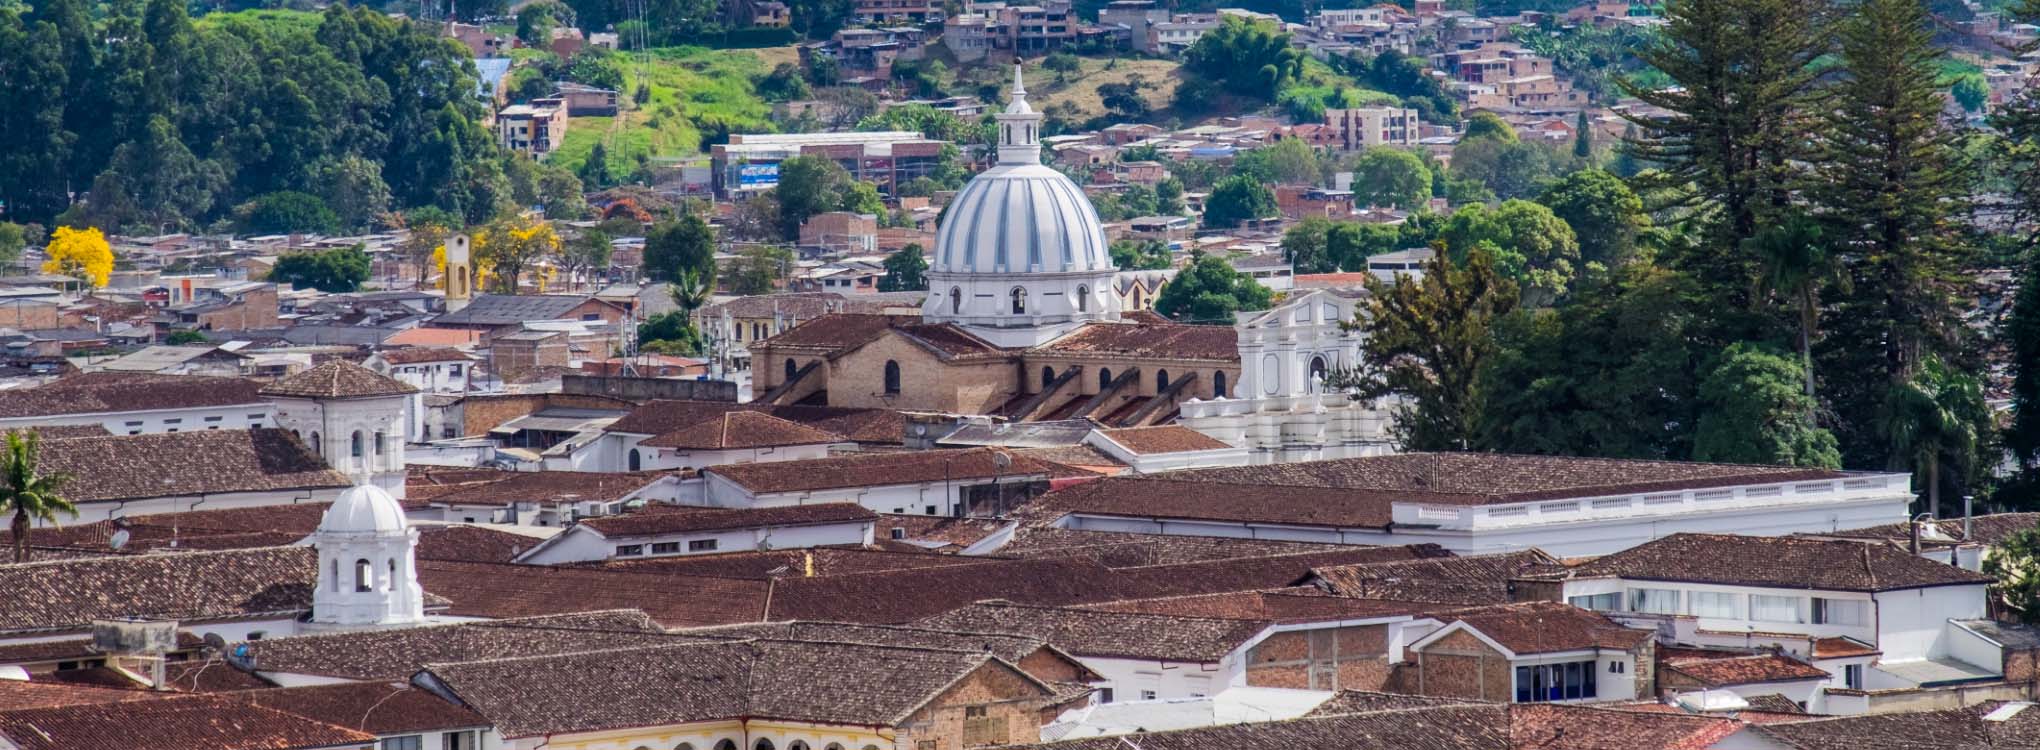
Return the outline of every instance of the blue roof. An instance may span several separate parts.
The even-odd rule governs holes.
[[[509,71],[512,61],[508,58],[479,58],[474,61],[479,75],[478,93],[483,96],[487,96],[491,94]]]

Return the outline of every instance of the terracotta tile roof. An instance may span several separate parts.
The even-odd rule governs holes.
[[[1333,552],[1353,549],[1347,546],[1279,540],[1106,532],[1046,527],[1023,526],[1016,529],[1007,543],[996,550],[998,556],[1022,558],[1082,558],[1096,560],[1111,567],[1131,567],[1310,552]]]
[[[692,450],[726,450],[849,442],[844,436],[775,417],[765,413],[748,411],[729,411],[690,426],[660,434],[640,442],[643,446]]]
[[[1320,567],[1312,570],[1312,582],[1338,595],[1359,598],[1433,602],[1447,604],[1504,604],[1512,600],[1509,583],[1512,578],[1559,569],[1557,560],[1535,549],[1509,553],[1365,564]]]
[[[417,559],[480,562],[508,563],[543,540],[522,534],[469,525],[419,525],[420,538],[416,553]]]
[[[261,428],[249,430],[211,430],[83,438],[45,442],[42,451],[42,469],[46,472],[65,474],[74,478],[65,488],[73,502],[95,502],[171,496],[341,488],[351,485],[346,478],[326,467],[325,462],[287,431]]]
[[[1951,585],[1979,585],[1991,582],[1989,577],[1920,557],[1884,544],[1788,537],[1764,537],[1682,533],[1664,537],[1623,551],[1607,555],[1573,569],[1576,577],[1618,577],[1627,579],[1691,582],[1797,589],[1872,592]]]
[[[796,292],[745,296],[709,306],[702,310],[703,317],[719,318],[726,312],[733,318],[766,318],[781,317],[791,320],[808,320],[832,313],[883,313],[890,308],[908,307],[917,308],[924,293],[894,294],[856,294],[846,295],[833,292]]]
[[[416,388],[356,364],[343,360],[333,359],[296,374],[281,379],[261,389],[261,395],[268,396],[317,398],[353,398],[416,394]]]
[[[597,531],[607,538],[684,533],[731,529],[870,522],[879,518],[877,514],[854,503],[820,503],[811,505],[728,509],[695,508],[659,505],[648,506],[645,510],[619,515],[583,519],[578,523]]]
[[[1173,472],[1141,477],[1113,477],[1056,490],[1029,503],[1027,515],[1044,521],[1072,513],[1143,518],[1178,518],[1236,522],[1266,522],[1347,528],[1385,529],[1393,519],[1390,499],[1332,488],[1286,486],[1254,483],[1225,484],[1176,478],[1188,472]]]
[[[244,404],[254,407],[264,407],[257,382],[238,378],[99,372],[78,374],[35,387],[8,391],[7,397],[0,400],[0,418],[6,418],[225,406]]]
[[[1430,615],[1449,625],[1462,622],[1518,655],[1540,654],[1595,649],[1630,650],[1652,640],[1655,631],[1625,627],[1602,614],[1561,603],[1537,601],[1437,612]]]
[[[1406,709],[1451,706],[1481,705],[1485,702],[1459,698],[1389,693],[1352,690],[1341,690],[1309,712],[1304,716],[1317,717]]]
[[[430,666],[431,673],[464,703],[495,720],[505,738],[658,726],[714,719],[738,718],[891,727],[955,682],[987,664],[1026,676],[987,653],[829,643],[796,643],[780,641],[737,642],[660,646]],[[885,675],[881,680],[823,679],[830,675]],[[1049,687],[1028,679],[1041,699],[1054,695]]]
[[[1777,682],[1812,680],[1825,680],[1833,677],[1827,671],[1780,654],[1757,654],[1720,658],[1684,658],[1664,660],[1663,668],[1689,678],[1706,687],[1722,687]]]
[[[768,599],[768,582],[762,581],[575,567],[558,567],[419,560],[420,584],[427,590],[451,601],[446,613],[453,616],[503,618],[575,613],[609,609],[640,608],[664,627],[684,627],[760,621]]]
[[[1805,715],[1804,708],[1791,699],[1779,694],[1765,694],[1745,697],[1745,701],[1749,704],[1750,710],[1773,714]]]
[[[1960,519],[1948,519],[1926,522],[1922,526],[1932,525],[1932,530],[1924,529],[1921,540],[1922,546],[1939,546],[1952,543],[1972,542],[1988,545],[1996,545],[2012,534],[2040,526],[2040,513],[2002,513],[1976,516],[1969,519],[1970,533],[1966,537],[1963,532],[1964,522]],[[1902,522],[1871,527],[1815,534],[1804,534],[1800,536],[1888,540],[1904,544],[1910,541],[1910,523]]]
[[[33,563],[0,565],[0,591],[10,592],[0,599],[0,633],[68,632],[88,628],[93,619],[128,616],[152,616],[191,621],[262,616],[291,616],[309,610],[316,577],[316,552],[308,547],[274,547],[243,550],[146,554]]]
[[[1136,454],[1144,455],[1231,449],[1230,445],[1195,430],[1178,425],[1162,425],[1158,426],[1101,430],[1104,435]]]
[[[2027,748],[2040,747],[2040,709],[2030,704],[2010,704],[1992,701],[1968,707],[1935,711],[1881,714],[1762,725],[1751,730],[1756,736],[1794,750],[1889,750]]]
[[[665,476],[662,472],[608,473],[541,471],[537,472],[515,472],[494,481],[465,485],[460,488],[431,498],[430,502],[439,505],[506,506],[516,503],[551,503],[571,500],[584,502],[620,500]]]
[[[1571,750],[1705,750],[1743,728],[1737,721],[1723,718],[1661,713],[1650,713],[1581,706],[1544,704],[1522,704],[1509,707],[1510,746],[1518,750],[1539,750],[1562,747]]]
[[[1141,750],[1293,750],[1312,747],[1392,748],[1396,750],[1511,750],[1509,708],[1498,704],[1466,704],[1407,708],[1269,722],[1251,722],[1169,731],[1142,732],[1137,738]],[[1127,750],[1128,738],[1114,736],[1015,747],[1030,750]],[[1567,750],[1638,750],[1648,745],[1634,745],[1617,748],[1564,745]]]
[[[1014,663],[1045,648],[1052,648],[1047,642],[1037,637],[972,629],[959,629],[806,621],[791,621],[734,625],[676,631],[687,635],[722,638],[844,643],[960,651],[982,650]]]
[[[166,665],[164,684],[173,690],[190,693],[211,693],[274,689],[273,684],[254,675],[234,668],[218,658],[199,658]]]
[[[93,649],[91,638],[32,641],[0,645],[0,665],[16,665],[78,659],[98,658],[99,654]],[[187,631],[180,630],[177,634],[179,649],[191,650],[198,648],[201,644],[199,637]]]
[[[1450,558],[1451,552],[1432,544],[1381,547],[1339,546],[1326,551],[1276,554],[1115,569],[1114,577],[1129,594],[1120,598],[1151,597],[1283,588],[1306,582],[1314,570],[1322,567],[1366,563],[1390,563],[1433,558]]]
[[[1042,640],[1080,657],[1122,658],[1179,662],[1217,662],[1237,650],[1269,626],[1264,621],[1210,618],[1022,605],[1005,602],[983,602],[914,622],[916,626],[957,630],[975,630],[1022,635]]]
[[[230,695],[197,695],[110,704],[94,704],[0,712],[0,735],[20,750],[66,750],[119,747],[128,750],[292,750],[315,748],[368,746],[376,736],[256,705],[246,699]]]
[[[1350,598],[1329,595],[1315,588],[1305,587],[1265,591],[1234,592],[1142,599],[1079,606],[1085,609],[1193,617],[1209,617],[1252,620],[1277,623],[1303,623],[1416,614],[1434,609],[1434,604]]]
[[[1476,453],[1413,453],[1382,456],[1170,472],[1170,481],[1203,481],[1229,485],[1259,484],[1338,489],[1353,495],[1386,500],[1468,505],[1507,503],[1769,483],[1842,478],[1850,474],[1830,470],[1730,464]]]
[[[424,363],[457,362],[473,361],[477,357],[455,348],[440,346],[414,346],[408,347],[385,349],[377,353],[384,362],[394,365],[402,365]]]
[[[167,697],[168,694],[120,688],[72,684],[40,677],[33,680],[0,680],[0,711],[23,709],[57,707],[133,701]]]
[[[1126,464],[1089,445],[1072,445],[1067,446],[1021,448],[1013,449],[1013,453],[1073,468],[1096,472],[1107,475],[1115,474],[1127,468]]]
[[[1005,522],[996,520],[901,514],[881,514],[875,529],[877,539],[891,541],[892,529],[902,529],[906,540],[941,544],[941,547],[920,547],[926,549],[962,548],[976,543],[1001,529]]]
[[[429,692],[401,682],[355,682],[338,684],[263,690],[247,695],[257,705],[326,723],[376,735],[386,735],[489,727],[491,722],[480,715]]]
[[[421,627],[296,636],[248,642],[246,656],[236,659],[245,668],[260,672],[314,675],[360,681],[403,681],[427,663],[478,660],[659,644],[675,641],[643,612],[635,610],[611,610]]]
[[[474,330],[443,328],[417,327],[398,331],[383,340],[383,345],[390,347],[408,346],[413,347],[472,347],[478,345],[483,337],[483,332]]]
[[[849,487],[865,487],[1032,476],[1043,479],[1068,473],[1056,465],[990,448],[864,453],[817,459],[747,464],[728,464],[704,468],[702,473],[717,475],[755,494],[808,491]],[[997,459],[1001,454],[1009,457],[1008,465],[1000,466]]]
[[[1191,360],[1235,363],[1239,361],[1237,332],[1231,325],[1145,324],[1139,323],[1105,323],[1093,322],[1051,342],[1032,349],[1031,353],[1083,356],[1107,356],[1137,358],[1152,360]]]
[[[779,350],[788,349],[833,358],[856,350],[888,334],[897,335],[947,361],[989,360],[1012,357],[1013,352],[998,347],[952,324],[927,324],[917,315],[899,315],[844,313],[833,313],[804,321],[772,337],[752,344],[753,349]]]
[[[1878,648],[1847,637],[1814,639],[1812,651],[1814,658],[1842,658],[1881,654]]]
[[[638,407],[607,427],[604,431],[657,436],[688,428],[733,411],[759,412],[825,432],[842,435],[861,443],[898,444],[904,436],[905,420],[903,413],[886,409],[789,405],[779,406],[702,401],[655,400]]]
[[[1026,603],[1055,605],[1127,598],[1127,589],[1109,571],[1094,564],[1065,561],[1004,560],[974,564],[810,578],[773,579],[768,620],[819,620],[884,624],[908,623],[987,599],[1007,599]]]
[[[614,571],[759,580],[802,576],[811,564],[816,576],[824,577],[936,567],[975,565],[1002,562],[998,557],[970,557],[932,553],[925,550],[900,550],[843,546],[737,552],[628,560],[613,560],[591,563],[587,567]]]

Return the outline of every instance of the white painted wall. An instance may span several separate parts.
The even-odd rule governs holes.
[[[1143,690],[1154,691],[1156,700],[1183,699],[1197,694],[1212,695],[1227,688],[1245,685],[1245,650],[1240,650],[1218,663],[1175,662],[1075,654],[1085,665],[1101,676],[1102,681],[1094,684],[1112,690],[1114,703],[1140,701]]]
[[[345,487],[335,487],[292,491],[256,492],[169,496],[126,501],[78,502],[78,517],[60,516],[60,522],[66,525],[87,524],[119,517],[198,510],[213,510],[308,503],[326,503],[335,500]]]
[[[726,478],[711,471],[706,473],[701,504],[713,507],[737,508],[756,507],[778,507],[840,502],[856,503],[875,512],[912,515],[952,516],[957,513],[965,488],[992,485],[994,481],[979,479],[881,486],[835,488],[801,492],[754,494]],[[1013,475],[1001,478],[997,484],[1023,485],[1045,479],[1045,475]],[[1022,489],[1009,488],[1017,499]]]
[[[1875,643],[1883,653],[1881,661],[1887,662],[1939,657],[1950,654],[1949,619],[1980,619],[1987,615],[1986,587],[1981,584],[1880,592],[1876,594],[1879,637]],[[1997,668],[2000,660],[1992,658],[1976,665],[1991,669]]]
[[[30,427],[70,425],[99,425],[114,435],[147,434],[215,429],[240,429],[275,426],[275,406],[267,401],[223,406],[188,408],[171,408],[126,412],[109,412],[0,418],[0,431]]]
[[[554,564],[612,559],[637,559],[773,549],[803,548],[832,545],[862,545],[872,543],[873,524],[869,522],[840,523],[732,529],[682,534],[651,535],[608,538],[586,525],[572,526],[542,548],[536,549],[517,562],[531,564]],[[643,551],[635,556],[617,555],[617,547],[637,544]],[[690,552],[690,544],[699,541],[714,541],[714,549]],[[653,553],[652,546],[661,543],[676,544],[677,551],[669,553]]]
[[[277,427],[294,431],[308,445],[325,458],[329,466],[347,476],[365,475],[375,484],[401,501],[405,495],[405,450],[412,420],[407,417],[412,402],[407,394],[383,397],[340,399],[275,398]],[[353,436],[357,431],[363,435],[361,456],[354,455]]]

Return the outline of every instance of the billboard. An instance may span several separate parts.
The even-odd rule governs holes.
[[[739,166],[739,189],[762,189],[776,186],[779,174],[779,167],[778,163],[754,164],[749,163]]]

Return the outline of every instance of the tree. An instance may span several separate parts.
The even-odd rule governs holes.
[[[1098,87],[1097,92],[1101,102],[1115,121],[1124,122],[1136,122],[1145,120],[1152,114],[1148,98],[1141,93],[1154,87],[1140,74],[1131,74],[1126,81],[1102,84]],[[1122,153],[1122,160],[1142,160],[1138,158],[1127,159]]]
[[[1573,144],[1573,155],[1576,159],[1584,161],[1592,159],[1593,153],[1593,135],[1586,109],[1582,109],[1577,116],[1575,126],[1575,136]]]
[[[269,274],[269,280],[276,283],[288,283],[298,288],[315,288],[328,293],[353,293],[370,276],[372,261],[360,245],[312,252],[288,253],[280,256]]]
[[[1235,270],[1222,257],[1200,254],[1193,258],[1192,262],[1164,285],[1157,297],[1154,310],[1158,313],[1185,322],[1232,324],[1235,312],[1267,309],[1272,303],[1273,293],[1249,276]]]
[[[755,85],[756,92],[768,102],[785,102],[806,99],[812,95],[811,88],[804,78],[798,65],[789,62],[779,64],[768,74],[760,78]]]
[[[840,209],[844,195],[850,191],[853,180],[840,164],[826,157],[802,155],[789,158],[781,162],[778,185],[771,191],[777,196],[781,237],[798,237],[800,227],[812,215]]]
[[[1070,74],[1081,72],[1082,67],[1080,59],[1074,54],[1067,52],[1056,52],[1050,54],[1043,60],[1042,65],[1045,69],[1057,73],[1058,83],[1066,83]]]
[[[1559,173],[1561,160],[1552,147],[1539,143],[1529,143],[1490,137],[1463,139],[1454,149],[1452,157],[1452,170],[1455,177],[1484,187],[1496,197],[1503,199],[1532,197],[1542,190],[1546,182]]]
[[[1405,228],[1413,226],[1416,222],[1406,222],[1403,227],[1380,224],[1352,222],[1336,222],[1330,226],[1326,235],[1325,250],[1328,259],[1337,270],[1350,271],[1365,271],[1369,257],[1411,246],[1423,246],[1423,239],[1405,236]]]
[[[639,350],[664,354],[683,355],[697,354],[703,349],[701,337],[688,312],[676,310],[651,316],[638,326],[637,333]]]
[[[925,276],[928,266],[923,249],[917,244],[909,244],[887,257],[883,264],[887,273],[879,280],[879,291],[886,292],[915,291],[925,291],[928,287]]]
[[[550,0],[543,0],[526,5],[516,12],[516,37],[527,46],[543,49],[550,45],[551,38],[550,33],[554,27],[561,25],[572,26],[576,20],[574,10],[562,3]]]
[[[1834,261],[1821,225],[1803,214],[1792,213],[1782,220],[1762,228],[1744,244],[1760,261],[1760,288],[1767,294],[1775,293],[1789,300],[1796,309],[1799,330],[1797,340],[1803,388],[1810,410],[1816,397],[1813,346],[1820,310],[1819,293],[1824,284],[1836,275]]]
[[[560,254],[561,270],[570,284],[582,277],[584,273],[591,281],[598,270],[606,273],[610,268],[614,237],[601,226],[584,229],[564,244]]]
[[[500,294],[519,294],[522,275],[543,259],[558,253],[560,240],[549,223],[512,216],[488,224],[474,239],[473,250],[476,264],[498,282]]]
[[[1992,599],[2005,611],[2013,615],[2019,621],[2029,625],[2040,624],[2040,529],[2028,528],[2013,533],[1991,548],[1982,560],[1982,572],[1993,579],[1990,589]]]
[[[15,223],[0,221],[0,270],[13,265],[21,255],[27,241],[25,227]]]
[[[1304,66],[1302,53],[1290,45],[1289,35],[1280,31],[1276,24],[1228,15],[1221,18],[1219,26],[1202,35],[1184,54],[1186,70],[1217,85],[1227,93],[1260,101],[1273,101],[1283,88],[1300,77]]]
[[[258,234],[319,233],[328,234],[337,231],[339,217],[318,196],[292,191],[280,191],[259,196],[236,211],[242,214],[241,224],[245,231]]]
[[[716,245],[714,232],[702,218],[692,212],[686,212],[676,220],[655,225],[647,235],[644,250],[644,267],[649,278],[658,281],[678,281],[685,273],[712,274],[715,266],[714,256]]]
[[[1621,179],[1610,173],[1596,168],[1587,168],[1568,174],[1547,188],[1537,200],[1572,229],[1578,242],[1580,259],[1585,263],[1612,266],[1627,262],[1634,254],[1639,236],[1650,224],[1642,200]]]
[[[1368,397],[1397,395],[1405,399],[1394,416],[1397,441],[1406,451],[1465,450],[1471,446],[1480,417],[1481,394],[1476,390],[1476,378],[1496,348],[1489,331],[1495,320],[1514,309],[1520,294],[1514,283],[1497,272],[1487,251],[1473,250],[1458,264],[1441,252],[1428,263],[1420,280],[1403,274],[1392,285],[1371,277],[1364,281],[1370,295],[1356,324],[1367,333],[1362,360],[1378,377],[1362,385],[1361,394]]]
[[[1988,102],[1990,91],[1987,83],[1981,75],[1971,74],[1957,78],[1951,88],[1951,95],[1965,111],[1974,113],[1982,110]]]
[[[0,71],[0,99],[12,103],[0,109],[0,130],[16,140],[0,151],[0,200],[9,216],[43,220],[55,215],[67,206],[66,171],[76,134],[65,127],[67,87],[89,72],[81,66],[74,72],[66,71],[66,41],[56,25],[42,19],[23,19],[24,14],[0,11]],[[82,10],[72,1],[37,3],[39,14],[76,13],[75,20],[83,24]],[[89,59],[94,49],[89,43],[73,51]]]
[[[713,275],[704,271],[690,270],[682,273],[678,279],[668,285],[668,293],[673,302],[680,310],[691,314],[708,303],[713,295],[715,288]]]
[[[1273,144],[1241,154],[1235,159],[1234,172],[1268,184],[1287,184],[1316,185],[1322,177],[1323,168],[1317,152],[1299,138],[1282,137]]]
[[[744,250],[739,260],[724,271],[724,285],[733,294],[744,296],[767,294],[774,290],[778,281],[786,277],[792,263],[792,255],[786,248],[774,246],[760,246]]]
[[[1306,217],[1285,232],[1281,244],[1283,256],[1292,266],[1296,274],[1313,274],[1326,273],[1337,268],[1336,260],[1327,251],[1328,236],[1334,226],[1334,222],[1322,216],[1313,215]]]
[[[1426,205],[1432,196],[1432,174],[1419,157],[1405,150],[1386,147],[1375,147],[1364,152],[1353,165],[1353,185],[1355,202],[1371,206],[1390,207],[1415,210]]]
[[[348,156],[343,158],[323,160],[313,171],[318,196],[336,217],[339,226],[354,229],[366,227],[383,219],[390,206],[391,198],[388,185],[383,180],[379,163],[357,156]]]
[[[607,149],[604,143],[597,141],[592,148],[588,156],[577,171],[576,175],[587,189],[600,190],[612,186],[616,183],[609,170]]]
[[[1183,182],[1172,176],[1163,179],[1155,185],[1156,205],[1156,215],[1177,216],[1183,215],[1185,211],[1182,199],[1184,189]]]
[[[40,464],[41,435],[33,431],[8,431],[4,440],[4,454],[0,454],[0,513],[10,513],[15,562],[20,563],[28,562],[28,541],[33,523],[40,521],[55,526],[59,512],[74,517],[78,516],[76,506],[61,493],[70,480],[68,475],[42,471]]]
[[[1477,112],[1468,118],[1461,137],[1461,142],[1484,139],[1509,144],[1519,143],[1519,138],[1513,127],[1492,112]]]
[[[1927,498],[1926,512],[1938,519],[1940,493],[1945,480],[1959,489],[1967,485],[1979,457],[1982,437],[1990,419],[1980,383],[1972,376],[1949,367],[1936,357],[1923,361],[1916,375],[1909,381],[1891,387],[1879,412],[1879,430],[1894,452],[1890,468],[1924,468],[1923,482]],[[1941,470],[1946,465],[1956,470],[1944,478]]]
[[[2011,420],[2004,433],[2005,445],[2025,473],[2031,473],[2040,461],[2040,260],[2028,259],[2023,270],[2010,313],[1998,338],[2010,347],[2011,387]]]
[[[1109,249],[1110,255],[1116,267],[1122,270],[1155,270],[1169,268],[1173,262],[1173,253],[1167,244],[1157,240],[1138,241],[1128,240],[1120,240],[1112,243]]]
[[[87,288],[98,288],[107,285],[115,261],[111,248],[100,229],[95,228],[75,229],[64,225],[55,230],[45,251],[48,257],[41,269],[43,273],[58,274],[79,279]]]
[[[194,330],[178,330],[170,333],[164,340],[165,345],[178,346],[196,344],[205,344],[209,342],[204,333]]]
[[[1246,175],[1236,175],[1219,182],[1206,201],[1202,224],[1208,228],[1234,228],[1247,221],[1269,217],[1277,214],[1277,208],[1273,195],[1266,185]]]
[[[1463,263],[1471,252],[1479,249],[1489,255],[1499,273],[1522,284],[1526,303],[1534,306],[1547,304],[1565,294],[1578,269],[1576,265],[1580,255],[1576,236],[1570,227],[1543,205],[1523,200],[1509,200],[1492,209],[1478,204],[1461,208],[1448,219],[1438,238],[1456,263]]]
[[[586,202],[582,182],[573,173],[550,164],[540,164],[538,168],[536,189],[538,202],[543,208],[545,217],[554,220],[584,220],[590,215],[590,208]]]
[[[1699,387],[1700,413],[1694,436],[1694,461],[1785,465],[1840,469],[1841,459],[1834,434],[1814,423],[1815,400],[1801,389],[1804,365],[1790,356],[1746,341],[1730,345]]]
[[[443,252],[443,245],[460,224],[459,218],[437,207],[429,207],[405,212],[400,216],[410,233],[399,247],[402,256],[414,266],[416,281],[421,289],[435,262],[434,256]]]

